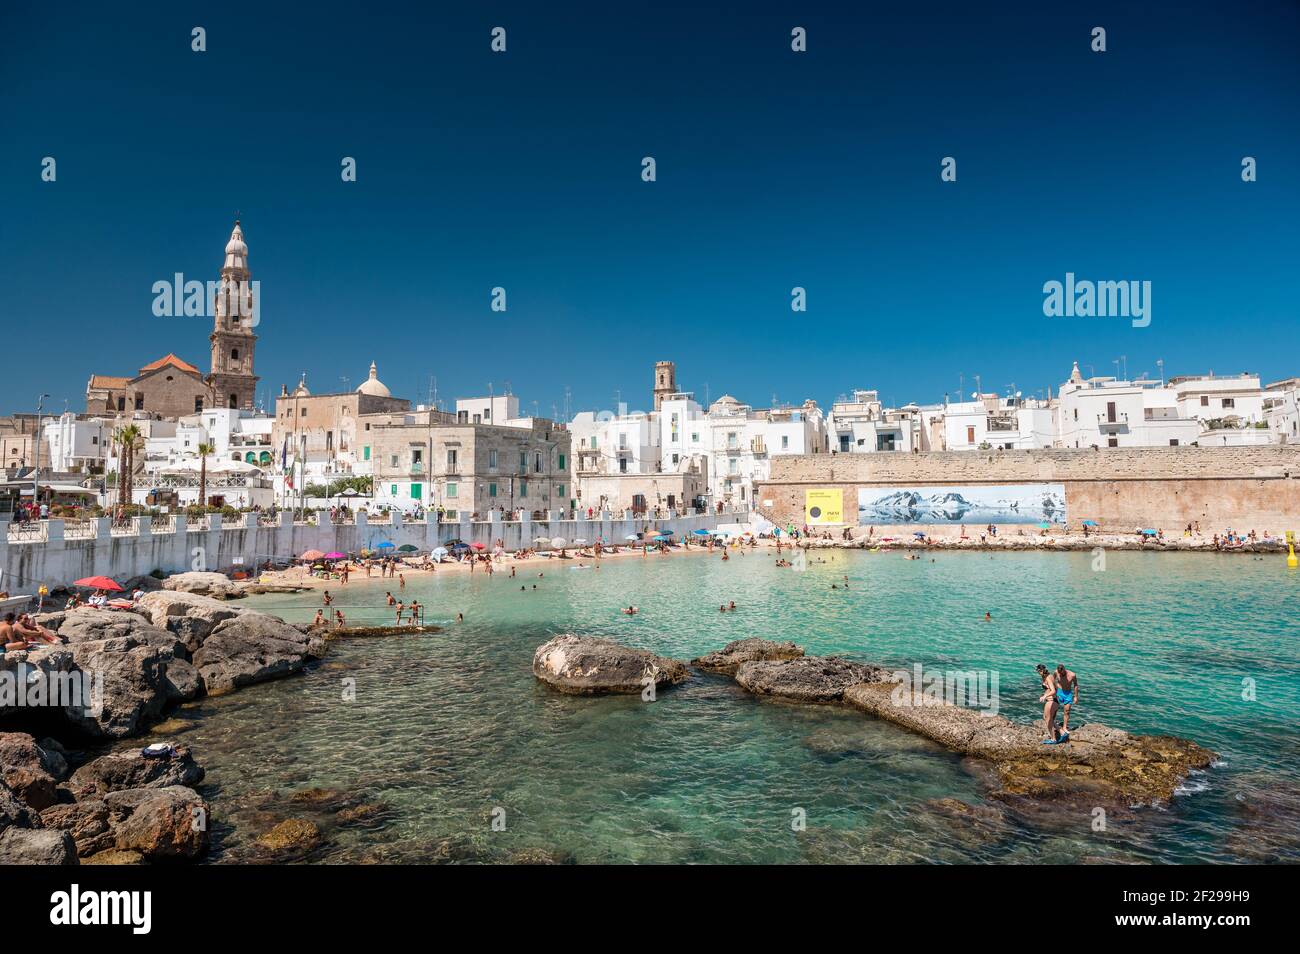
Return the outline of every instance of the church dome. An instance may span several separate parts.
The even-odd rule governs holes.
[[[247,254],[247,248],[239,222],[237,220],[224,252],[228,255],[234,255],[244,256]]]
[[[356,388],[356,393],[379,397],[390,397],[391,393],[385,385],[378,380],[376,364],[373,360],[370,366],[368,379]]]

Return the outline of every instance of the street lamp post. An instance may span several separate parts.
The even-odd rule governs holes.
[[[41,412],[43,408],[43,400],[50,395],[42,393],[38,398],[36,410],[36,423],[35,446],[33,480],[33,503],[39,516],[39,467],[41,436]]]

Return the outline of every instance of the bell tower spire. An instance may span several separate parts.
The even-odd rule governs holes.
[[[257,337],[253,330],[259,322],[254,297],[255,288],[248,266],[248,250],[238,217],[225,250],[219,285],[213,305],[214,325],[210,338],[211,346],[211,368],[208,379],[213,407],[253,409],[258,379],[254,372],[254,354]]]

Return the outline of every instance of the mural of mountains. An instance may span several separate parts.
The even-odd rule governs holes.
[[[1066,518],[1065,494],[1062,484],[990,486],[968,487],[862,488],[859,492],[859,522],[890,524],[941,524],[967,522],[986,523],[1064,523]]]

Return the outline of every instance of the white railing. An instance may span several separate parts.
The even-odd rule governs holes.
[[[10,542],[44,542],[48,540],[48,524],[44,521],[12,522],[8,528],[7,537]]]
[[[64,535],[64,540],[83,540],[96,538],[98,533],[98,521],[93,519],[85,520],[70,520],[65,522]]]
[[[111,526],[111,535],[120,537],[125,536],[139,536],[139,517],[129,517],[115,520]]]
[[[176,521],[177,517],[173,515],[163,516],[153,518],[151,528],[153,534],[172,534],[176,532]]]
[[[186,529],[191,532],[198,531],[208,531],[211,527],[211,522],[210,515],[206,514],[198,516],[186,516]]]

